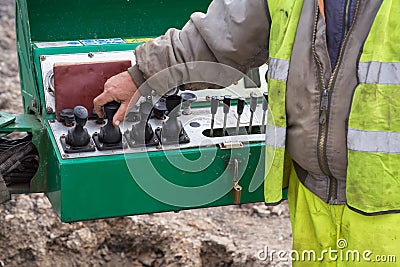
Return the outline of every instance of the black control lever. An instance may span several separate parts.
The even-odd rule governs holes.
[[[100,128],[100,132],[98,136],[99,137],[99,141],[104,143],[105,144],[117,144],[121,142],[122,138],[122,134],[119,127],[114,127],[113,123],[112,122],[114,116],[121,104],[115,101],[110,102],[105,105],[104,106],[104,110],[105,116],[107,120],[107,124],[104,126]]]
[[[76,124],[74,128],[69,130],[66,139],[66,144],[72,147],[83,147],[87,146],[90,142],[90,136],[88,133],[87,129],[85,128],[84,127],[88,119],[88,112],[86,108],[82,106],[76,106],[73,111],[74,117]]]
[[[231,96],[227,95],[228,96],[224,96],[223,101],[223,111],[224,115],[223,128],[222,136],[225,136],[226,132],[227,115],[228,115],[230,109],[231,101]]]
[[[214,135],[214,131],[215,115],[216,115],[219,103],[219,100],[217,96],[213,96],[211,99],[211,114],[212,116],[211,121],[210,136],[213,137]]]
[[[245,99],[243,97],[239,97],[238,99],[237,106],[237,113],[238,115],[236,127],[236,135],[240,134],[239,133],[239,129],[241,116],[244,110],[245,103]]]
[[[154,133],[153,129],[149,122],[152,110],[154,114],[155,105],[154,107],[148,102],[144,102],[137,108],[138,112],[138,122],[136,122],[132,125],[131,130],[126,130],[124,134],[126,140],[129,146],[135,148],[133,147],[155,146],[159,146],[159,139]],[[161,110],[162,112],[161,114],[157,114],[160,116],[159,119],[163,119],[165,111]],[[157,102],[160,103],[166,103],[162,102]]]
[[[179,95],[171,95],[166,98],[166,105],[168,112],[168,119],[165,121],[163,123],[162,129],[157,129],[156,133],[160,140],[162,144],[178,144],[189,143],[190,139],[183,127],[182,123],[178,118],[181,114],[180,110],[182,103],[182,97]]]
[[[263,102],[262,107],[263,111],[262,122],[261,133],[265,133],[265,125],[266,115],[268,108],[268,92],[264,92],[263,95]]]
[[[253,133],[252,132],[252,126],[254,117],[254,113],[255,113],[257,107],[257,103],[258,97],[253,93],[251,93],[250,98],[250,115],[249,130],[249,134]]]

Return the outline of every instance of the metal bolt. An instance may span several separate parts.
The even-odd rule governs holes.
[[[46,107],[46,112],[47,114],[51,114],[55,112],[54,111],[52,107]]]
[[[89,58],[93,58],[94,56],[95,55],[91,52],[87,54],[89,55],[88,56]]]
[[[46,56],[42,55],[41,54],[40,59],[41,61],[45,61],[46,60]]]
[[[33,108],[37,108],[37,101],[35,97],[31,102],[32,109]]]

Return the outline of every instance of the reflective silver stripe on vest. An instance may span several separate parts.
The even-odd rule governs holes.
[[[400,154],[400,132],[370,131],[366,131],[354,129],[348,129],[348,133],[347,140],[348,149],[361,152],[377,152],[395,154]]]
[[[275,147],[280,148],[285,148],[286,138],[286,128],[273,126],[269,125],[266,125],[266,145]]]
[[[400,84],[400,62],[380,62],[373,61],[369,62],[360,62],[358,69],[359,82],[362,84]]]
[[[268,78],[287,82],[290,61],[279,59],[273,58],[269,58],[268,63],[268,72],[267,74]]]

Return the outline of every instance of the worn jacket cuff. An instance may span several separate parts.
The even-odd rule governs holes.
[[[142,96],[146,96],[151,94],[151,88],[147,86],[140,86],[146,81],[143,74],[143,73],[136,64],[128,69],[128,71],[132,78],[135,84],[139,90]]]

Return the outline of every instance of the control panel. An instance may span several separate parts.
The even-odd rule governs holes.
[[[229,149],[242,146],[247,143],[265,141],[264,129],[268,108],[268,94],[264,77],[267,69],[266,65],[253,70],[244,78],[228,87],[221,89],[208,89],[196,91],[183,91],[178,87],[171,90],[168,94],[161,96],[154,93],[147,97],[141,97],[134,107],[127,112],[125,119],[117,129],[112,124],[112,119],[119,107],[119,103],[111,102],[104,106],[105,118],[100,118],[93,109],[93,98],[102,92],[102,87],[107,79],[127,68],[124,64],[128,62],[130,66],[136,62],[132,51],[116,51],[112,52],[85,53],[41,56],[41,69],[45,99],[47,108],[54,111],[56,119],[48,120],[52,135],[62,158],[67,159],[91,157],[110,155],[213,146],[217,145],[222,149]]]

